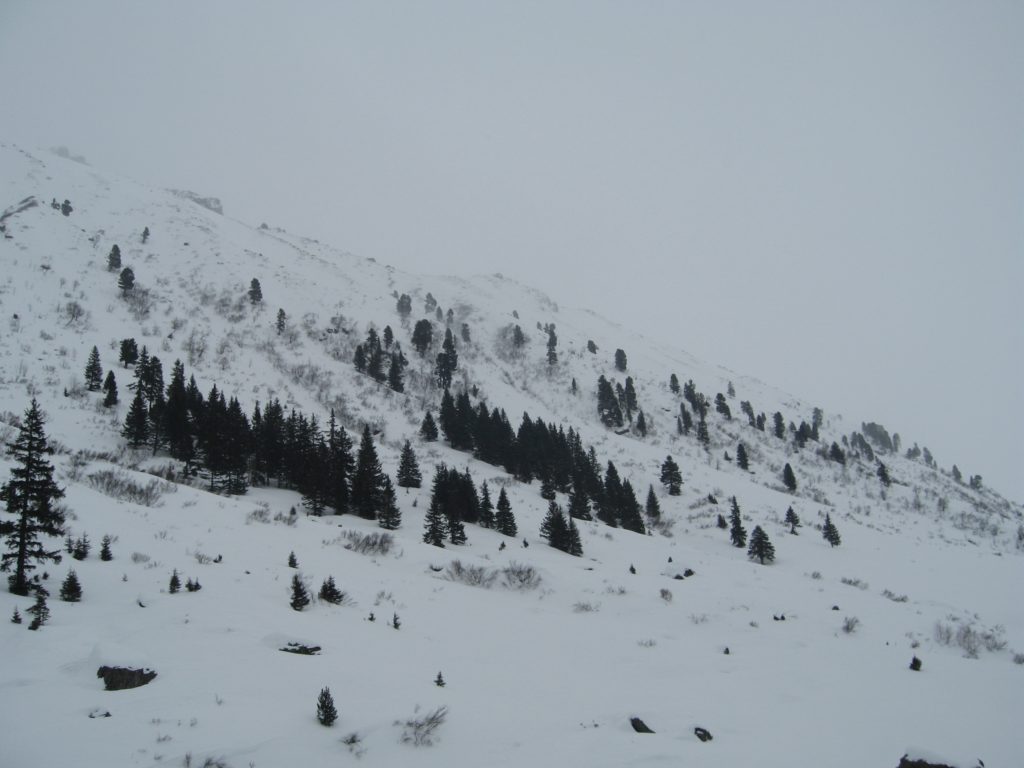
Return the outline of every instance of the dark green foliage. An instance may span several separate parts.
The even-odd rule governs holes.
[[[442,510],[439,500],[432,499],[430,506],[424,520],[424,529],[423,542],[442,548],[444,547],[444,542],[448,535],[448,531],[447,520]]]
[[[293,610],[301,612],[310,602],[310,598],[299,574],[294,574],[291,583],[291,594],[290,605]]]
[[[545,473],[541,478],[540,491],[540,495],[544,500],[551,501],[556,498],[556,490],[549,474]]]
[[[762,564],[769,562],[773,562],[775,555],[774,548],[764,530],[759,526],[755,526],[751,536],[748,552],[749,559],[756,559]]]
[[[82,597],[82,589],[80,583],[74,570],[70,570],[62,584],[60,591],[60,599],[66,602],[79,602]]]
[[[328,687],[324,687],[318,696],[316,709],[317,713],[317,720],[321,725],[329,727],[337,720],[338,714],[332,697]]]
[[[480,493],[479,514],[478,524],[484,528],[495,528],[494,508],[490,496],[488,485],[485,481],[482,485]]]
[[[598,348],[596,344],[591,340],[587,340],[587,350],[592,354],[596,354]]]
[[[662,483],[668,491],[670,496],[678,496],[682,494],[683,480],[683,475],[679,470],[679,466],[671,456],[667,456],[662,464]]]
[[[346,597],[345,593],[338,589],[332,576],[328,576],[323,582],[318,594],[319,599],[325,602],[337,605],[343,603]]]
[[[742,442],[737,445],[736,454],[736,462],[738,467],[743,470],[749,470],[749,461],[747,452],[744,444]]]
[[[832,522],[829,514],[826,514],[826,520],[822,530],[823,537],[832,547],[839,546],[841,542],[841,537],[836,527]]]
[[[588,496],[584,484],[577,479],[574,483],[573,490],[570,495],[568,513],[570,518],[590,521],[592,518]]]
[[[73,210],[69,200],[65,199],[60,206],[61,213],[65,216],[69,216]]]
[[[108,562],[113,559],[111,548],[112,538],[108,535],[104,535],[101,541],[100,557],[101,561]]]
[[[393,619],[390,625],[394,630],[399,630],[401,626],[401,622],[396,612],[393,615]]]
[[[5,502],[7,511],[18,519],[0,521],[0,535],[4,535],[7,550],[0,559],[0,571],[15,570],[9,578],[10,591],[16,594],[27,595],[29,590],[28,574],[36,568],[36,562],[61,561],[60,549],[49,550],[40,543],[40,536],[54,537],[63,535],[64,513],[53,503],[65,495],[53,479],[53,467],[46,458],[51,452],[43,427],[44,421],[37,401],[33,398],[20,426],[18,436],[7,446],[7,452],[13,461],[9,481],[0,487],[0,501]]]
[[[176,569],[172,573],[169,583],[168,590],[170,594],[175,594],[180,591],[181,585],[180,578]]]
[[[962,472],[955,463],[952,467],[951,472],[953,478],[956,483],[962,484],[963,480]]]
[[[396,303],[396,309],[398,313],[403,321],[411,314],[412,308],[412,302],[411,297],[407,294],[401,294]]]
[[[397,486],[405,488],[421,488],[422,478],[416,455],[409,440],[404,443],[396,476]]]
[[[795,492],[797,488],[797,482],[794,471],[789,463],[786,463],[783,470],[783,481],[787,489],[791,492]]]
[[[135,283],[135,276],[133,270],[129,267],[125,267],[120,273],[118,281],[118,286],[121,290],[123,295],[127,295],[134,287]]]
[[[297,558],[294,552],[295,551],[291,551],[288,556],[287,563],[288,567],[293,568],[298,568],[298,563]]]
[[[278,312],[276,316],[275,328],[278,335],[282,334],[286,327],[287,321],[287,316],[283,309],[279,308]]]
[[[716,524],[719,529],[726,529],[729,527],[725,517],[721,514],[718,514]]]
[[[890,486],[892,481],[885,464],[879,461],[878,465],[877,474],[882,485],[886,487]]]
[[[190,578],[186,582],[185,588],[187,592],[195,592],[200,591],[202,587],[197,578],[194,580]]]
[[[646,420],[643,410],[639,411],[639,412],[635,428],[637,434],[641,437],[646,437],[648,429]]]
[[[653,485],[650,485],[645,505],[645,512],[649,519],[654,520],[658,520],[661,514],[660,505],[654,492]]]
[[[464,344],[470,344],[471,340],[470,326],[466,323],[462,323],[461,326],[460,333],[461,339]]]
[[[103,383],[102,388],[104,393],[103,407],[111,407],[119,402],[118,395],[118,390],[115,376],[113,370],[109,370]]]
[[[396,352],[391,353],[387,376],[387,382],[390,389],[400,393],[404,392],[404,358],[399,347],[396,347]]]
[[[450,329],[446,329],[442,350],[436,357],[435,372],[435,376],[441,389],[447,389],[451,384],[452,378],[458,363],[458,356],[455,346],[453,337]]]
[[[516,324],[513,329],[512,334],[512,343],[515,350],[521,349],[525,344],[527,340],[520,325]]]
[[[773,421],[774,427],[773,431],[775,436],[780,439],[785,438],[785,426],[784,419],[781,412],[776,412],[773,416]]]
[[[710,444],[710,438],[706,420],[702,417],[698,423],[697,432],[697,436],[698,442],[702,444],[707,449]]]
[[[576,557],[581,557],[583,554],[582,544],[579,532],[574,519],[570,516],[568,520],[568,528],[567,553]]]
[[[383,486],[381,492],[380,509],[378,513],[378,525],[382,528],[388,530],[397,530],[401,525],[402,516],[396,501],[394,489],[390,477],[385,474],[383,477]]]
[[[82,534],[74,543],[71,553],[74,559],[80,561],[85,560],[91,550],[91,542],[86,534]]]
[[[785,517],[785,523],[790,526],[790,533],[793,535],[797,535],[796,528],[801,525],[799,518],[791,506],[787,510]]]
[[[618,522],[623,529],[642,534],[646,534],[646,528],[643,519],[640,505],[630,482],[627,480],[622,483],[622,491],[618,501]]]
[[[141,242],[145,245],[150,235],[150,232],[148,226],[145,226],[141,236]]]
[[[731,410],[726,401],[725,396],[721,393],[716,394],[716,411],[722,415],[728,420],[731,420]]]
[[[248,297],[252,305],[257,305],[263,302],[263,296],[260,283],[258,279],[254,278],[251,281],[248,293]]]
[[[432,442],[437,440],[438,436],[438,428],[430,411],[427,411],[421,424],[419,433],[423,440],[427,442]]]
[[[833,461],[842,465],[845,465],[846,460],[844,452],[836,442],[833,442],[829,452],[829,458]]]
[[[446,683],[443,677],[441,672],[439,671],[434,681],[435,685],[439,687],[445,687]]]
[[[22,617],[19,612],[17,607],[15,607],[11,619],[11,623],[20,625],[22,622]]]
[[[415,325],[412,337],[412,343],[414,348],[421,357],[425,355],[427,349],[431,346],[433,335],[433,327],[430,321],[425,319],[420,319]]]
[[[613,428],[622,427],[624,422],[622,411],[617,397],[611,385],[603,375],[598,380],[597,404],[599,417],[605,426]]]
[[[547,361],[550,368],[557,364],[558,358],[556,349],[557,345],[557,338],[554,325],[553,324],[548,326],[547,354]]]
[[[91,351],[85,369],[84,374],[86,387],[88,391],[93,392],[99,391],[102,387],[103,375],[98,349],[95,345]]]
[[[136,341],[132,338],[122,339],[120,344],[119,361],[125,367],[136,363],[139,357],[139,353]]]
[[[473,481],[468,471],[461,473],[442,464],[437,466],[432,484],[430,510],[437,510],[445,519],[445,524],[451,544],[465,544],[466,536],[463,523],[475,523],[479,521],[479,501]]]
[[[578,556],[583,554],[578,532],[571,518],[567,519],[561,507],[556,502],[550,501],[547,514],[542,523],[540,534],[553,548]]]
[[[114,244],[109,252],[107,262],[107,270],[111,272],[119,271],[122,267],[121,253],[118,245]]]
[[[48,621],[50,613],[46,600],[46,595],[45,590],[38,590],[36,594],[36,599],[34,604],[25,611],[34,617],[28,628],[31,630],[37,630]]]
[[[381,503],[384,486],[384,476],[368,425],[365,424],[356,462],[356,466],[351,485],[352,503],[358,515],[366,519],[376,519]]]
[[[677,376],[675,373],[671,373],[669,381],[669,387],[671,392],[675,394],[679,394],[681,390],[679,381]]]
[[[740,509],[735,495],[731,499],[730,530],[730,539],[734,547],[742,548],[746,546],[747,540],[747,536],[746,531],[742,524]]]
[[[614,360],[615,368],[619,371],[624,373],[627,369],[627,357],[625,352],[621,349],[616,349],[614,356]]]
[[[503,486],[500,491],[496,507],[495,528],[501,534],[512,537],[517,536],[517,528],[516,521]]]

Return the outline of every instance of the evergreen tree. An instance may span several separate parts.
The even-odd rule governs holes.
[[[136,363],[138,359],[139,353],[136,341],[132,338],[122,339],[120,345],[119,360],[125,368]]]
[[[735,495],[731,499],[730,530],[730,538],[733,546],[740,548],[746,547],[747,537],[746,531],[742,524],[740,509]]]
[[[276,318],[275,328],[278,335],[282,334],[286,328],[287,322],[287,316],[283,309],[279,308]]]
[[[37,630],[48,621],[50,613],[46,600],[46,591],[41,589],[37,591],[35,603],[25,611],[34,617],[28,628],[31,630]]]
[[[439,386],[443,389],[447,389],[451,384],[452,378],[458,362],[458,356],[455,346],[452,334],[450,329],[446,329],[442,350],[436,357],[435,373]]]
[[[19,518],[13,521],[0,521],[0,535],[6,536],[5,543],[8,550],[0,559],[0,571],[10,571],[13,565],[14,572],[9,578],[10,592],[27,596],[30,587],[28,575],[36,567],[36,563],[49,561],[60,562],[60,550],[47,550],[42,543],[39,536],[59,536],[63,534],[64,513],[53,503],[65,495],[53,479],[54,468],[45,458],[51,451],[43,428],[44,422],[37,401],[33,398],[14,441],[8,445],[7,452],[16,465],[10,469],[10,480],[0,487],[0,501],[5,501],[7,512]]]
[[[782,439],[785,437],[785,426],[784,419],[781,412],[777,412],[773,415],[774,433],[777,438]]]
[[[962,484],[963,480],[962,472],[955,463],[952,467],[951,473],[954,480],[957,484]]]
[[[317,704],[317,720],[321,725],[329,727],[337,720],[338,714],[332,697],[329,688],[325,687],[321,691],[318,697]]]
[[[427,442],[432,442],[437,440],[438,436],[438,430],[431,412],[427,411],[421,424],[419,433],[423,440]]]
[[[297,558],[294,551],[290,551],[287,561],[287,566],[294,569],[298,568],[298,563]]]
[[[118,245],[114,244],[109,252],[107,262],[107,269],[111,272],[119,271],[122,267],[121,253]]]
[[[66,602],[80,602],[82,595],[82,589],[80,583],[74,570],[70,570],[62,584],[60,591],[60,599]]]
[[[504,488],[503,486],[500,491],[496,507],[495,526],[496,530],[503,535],[513,537],[517,536],[517,528],[516,521]]]
[[[482,483],[479,508],[479,517],[478,524],[484,528],[495,528],[494,506],[491,500],[488,486],[486,481]]]
[[[15,607],[11,619],[11,623],[20,625],[22,622],[22,618],[19,612],[17,607]]]
[[[676,374],[672,373],[669,380],[669,387],[671,392],[678,395],[680,392],[680,386],[678,378]]]
[[[338,514],[343,514],[349,511],[352,499],[351,484],[355,463],[352,453],[352,444],[345,429],[336,423],[335,414],[333,408],[330,413],[327,440],[327,476],[325,480],[329,502]]]
[[[179,576],[176,569],[172,570],[172,575],[169,582],[168,590],[170,594],[175,594],[180,591],[181,584]]]
[[[573,490],[569,498],[568,514],[572,519],[591,520],[592,518],[589,501],[586,490],[582,482],[574,481]]]
[[[105,393],[103,403],[104,407],[111,407],[118,403],[118,391],[115,376],[113,370],[109,370],[103,383],[102,388]]]
[[[527,340],[523,331],[520,325],[516,324],[513,329],[512,334],[512,342],[514,350],[520,350],[525,345]]]
[[[378,516],[378,525],[382,528],[388,530],[397,530],[401,525],[401,513],[397,505],[394,488],[389,476],[385,474],[383,477],[383,486],[381,492],[380,510]]]
[[[766,562],[773,562],[775,554],[773,546],[764,530],[759,526],[755,526],[751,536],[748,552],[749,559],[757,559],[762,565]]]
[[[398,486],[405,488],[420,488],[422,479],[416,455],[411,445],[410,441],[406,440],[401,453],[400,461],[396,477]]]
[[[142,244],[146,244],[150,235],[150,232],[148,226],[145,226],[141,236],[141,240]]]
[[[697,436],[698,442],[702,444],[707,449],[710,444],[710,438],[706,420],[702,417],[698,423],[697,432]]]
[[[412,339],[412,343],[414,348],[422,358],[425,354],[427,349],[431,346],[433,335],[433,327],[430,321],[425,319],[421,319],[415,324]]]
[[[251,281],[248,293],[248,297],[252,305],[259,305],[263,300],[263,296],[260,283],[258,279],[254,278]]]
[[[603,375],[599,377],[597,399],[599,417],[606,427],[615,428],[622,427],[624,422],[621,408],[619,402],[611,385]]]
[[[629,480],[622,482],[622,490],[619,500],[618,518],[620,526],[626,530],[645,535],[646,531],[641,512],[641,507]]]
[[[104,535],[101,541],[100,557],[101,561],[110,562],[113,558],[111,548],[112,538],[108,535]]]
[[[375,519],[381,503],[381,497],[384,485],[384,476],[368,425],[365,424],[356,462],[356,467],[352,482],[352,500],[358,514],[365,519]]]
[[[722,415],[728,420],[731,420],[731,410],[726,401],[725,396],[721,393],[716,394],[716,411]]]
[[[549,367],[553,367],[557,364],[558,358],[556,347],[557,345],[557,337],[555,331],[554,324],[548,326],[547,355],[547,360]]]
[[[568,524],[562,510],[556,502],[550,501],[548,511],[541,525],[540,534],[553,548],[563,551],[568,551],[569,545],[569,533]]]
[[[641,437],[646,437],[648,429],[646,420],[643,410],[639,411],[639,412],[636,424],[636,432]]]
[[[845,465],[845,454],[837,443],[833,442],[830,449],[829,456],[831,460],[840,464]]]
[[[749,461],[746,449],[743,443],[741,442],[737,445],[736,456],[736,462],[738,467],[743,470],[749,470]]]
[[[441,503],[440,499],[433,496],[428,511],[425,517],[423,542],[434,546],[443,548],[445,539],[448,535],[448,529],[447,520],[441,508]]]
[[[688,435],[693,426],[692,416],[686,408],[685,404],[680,403],[681,434]]]
[[[540,495],[544,500],[553,501],[556,497],[556,490],[549,473],[545,473],[541,476],[540,491]]]
[[[345,598],[345,594],[339,590],[332,576],[328,576],[323,582],[318,594],[319,599],[325,602],[337,605],[342,603]]]
[[[387,377],[387,382],[390,389],[396,392],[400,393],[404,392],[404,383],[403,362],[404,358],[401,353],[399,348],[396,355],[393,353],[390,358],[390,362]]]
[[[801,525],[799,518],[791,506],[787,510],[785,517],[785,523],[790,526],[790,533],[793,535],[797,535],[796,528]]]
[[[823,538],[833,547],[840,545],[841,539],[839,532],[832,522],[829,514],[827,512],[826,516],[826,520],[822,530]]]
[[[645,511],[649,519],[654,520],[660,519],[661,512],[659,503],[656,496],[652,485],[650,485],[645,506]]]
[[[291,596],[290,605],[293,610],[301,612],[309,603],[310,599],[308,593],[299,574],[294,574],[292,578],[291,587]]]
[[[882,485],[886,487],[890,486],[892,482],[886,466],[884,463],[880,462],[878,464],[877,474]]]
[[[578,529],[573,518],[570,516],[568,520],[567,545],[566,552],[572,556],[581,557],[583,553],[582,543]]]
[[[120,273],[118,281],[118,286],[121,290],[122,294],[126,296],[134,288],[135,282],[135,276],[133,270],[129,267],[125,267]]]
[[[86,387],[88,391],[93,392],[101,390],[103,374],[98,349],[95,345],[90,353],[84,373]]]
[[[407,294],[401,294],[396,303],[396,309],[403,322],[406,320],[411,313],[412,309],[412,302],[411,297]]]
[[[356,370],[361,373],[365,373],[367,369],[367,362],[366,351],[364,345],[360,344],[355,347],[353,359],[353,363]]]
[[[716,524],[718,528],[724,530],[728,528],[728,523],[725,518],[722,514],[718,514]]]
[[[666,488],[669,495],[673,496],[677,496],[681,494],[682,479],[680,470],[678,465],[674,460],[670,454],[662,464],[660,477],[660,481]]]
[[[616,369],[621,372],[625,372],[627,369],[627,357],[625,352],[621,349],[616,349],[614,356],[614,361]]]
[[[791,492],[795,492],[797,488],[797,481],[793,470],[790,464],[786,463],[783,470],[783,481],[787,489]]]

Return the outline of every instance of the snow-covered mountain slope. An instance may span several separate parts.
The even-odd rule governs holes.
[[[38,632],[0,624],[6,654],[0,677],[5,760],[11,764],[176,765],[223,757],[227,765],[332,765],[358,754],[365,764],[525,765],[893,765],[910,745],[999,765],[1020,764],[1024,755],[1013,727],[1024,703],[1024,615],[1021,604],[1020,506],[899,452],[878,452],[895,482],[887,489],[853,436],[869,418],[846,419],[742,376],[659,346],[593,312],[556,305],[538,291],[498,276],[414,276],[271,227],[247,227],[184,196],[107,176],[70,160],[0,145],[4,239],[0,241],[0,440],[10,441],[32,396],[44,407],[72,535],[116,536],[112,563],[91,557],[48,567],[53,583],[75,567],[86,594],[78,605],[51,599],[52,620]],[[131,373],[117,365],[119,342],[133,336],[168,367],[179,357],[201,386],[237,396],[246,411],[273,398],[324,420],[332,407],[350,432],[372,424],[385,470],[393,475],[404,440],[413,440],[427,487],[398,495],[404,521],[389,553],[366,556],[345,548],[345,534],[380,530],[355,516],[288,519],[297,494],[263,487],[229,499],[186,485],[159,484],[149,505],[127,502],[92,477],[103,469],[142,485],[171,459],[128,450],[120,436]],[[429,295],[472,340],[461,344],[455,382],[519,423],[522,413],[575,431],[643,495],[654,485],[667,526],[649,537],[581,522],[584,557],[574,558],[547,547],[537,533],[547,505],[537,487],[416,434],[425,411],[440,400],[430,363],[415,354],[409,337]],[[440,462],[469,470],[476,481],[506,488],[520,527],[517,541],[471,526],[467,545],[437,549],[421,542],[432,467]],[[354,370],[352,354],[370,327],[392,326],[410,361],[404,395]],[[632,376],[649,434],[609,432],[597,418],[596,383],[600,375],[621,382]],[[500,570],[515,562],[536,568],[541,584],[530,590],[471,587],[445,577],[452,561]],[[776,546],[774,565],[753,564],[714,523],[735,495],[749,530],[760,524]],[[711,399],[708,448],[675,428],[681,398],[667,386],[673,373]],[[351,597],[348,605],[289,608],[290,550],[313,591],[330,574]],[[110,410],[82,388],[83,368],[94,344],[122,387],[122,403]],[[143,689],[106,693],[94,674],[103,663],[152,667],[159,676]],[[441,706],[450,709],[435,746],[417,749],[400,741],[405,721]],[[789,423],[811,422],[814,406],[824,410],[819,439],[801,449],[771,432],[776,410]],[[138,281],[132,300],[123,298],[106,258],[115,243]],[[683,469],[683,495],[667,496],[657,480],[666,454]],[[330,730],[315,722],[316,695],[329,685],[341,716]],[[200,593],[167,594],[172,569],[203,584]],[[826,513],[842,531],[842,545],[832,549],[819,534]],[[277,650],[292,641],[323,646],[319,656],[298,656]],[[504,340],[509,325],[520,324],[529,341],[517,352]],[[559,363],[546,363],[547,324],[557,327]],[[25,611],[32,601],[2,592],[0,612]],[[732,384],[731,421],[715,411],[714,398]],[[748,425],[740,402],[768,416],[765,432]],[[399,294],[411,295],[414,311],[404,324],[395,309]],[[791,504],[805,525],[791,536],[782,517]],[[245,295],[253,278],[260,280],[264,302],[254,307]],[[788,493],[781,479],[786,462],[795,470],[797,491]],[[732,461],[740,441],[750,456],[750,472]],[[634,734],[629,717],[640,716],[656,734]],[[827,458],[833,441],[844,448],[845,466]],[[625,374],[612,361],[619,347],[629,356]],[[49,203],[68,199],[73,209],[67,217]],[[693,733],[699,725],[715,738],[703,744]],[[925,663],[917,674],[906,668],[915,654]],[[278,308],[288,316],[283,333],[276,328]]]

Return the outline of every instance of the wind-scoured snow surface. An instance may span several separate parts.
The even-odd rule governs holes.
[[[1024,704],[1024,615],[1020,594],[1024,561],[1015,543],[1022,510],[993,492],[956,484],[947,472],[892,454],[882,456],[895,482],[884,494],[871,462],[850,458],[845,468],[770,434],[774,411],[799,424],[822,406],[821,445],[843,440],[871,414],[845,420],[822,403],[801,403],[760,382],[660,347],[594,313],[555,305],[540,292],[496,276],[444,277],[407,274],[277,229],[249,227],[168,191],[138,185],[56,156],[0,145],[0,209],[10,210],[0,249],[0,436],[7,443],[33,395],[43,408],[72,536],[88,535],[94,546],[87,560],[48,564],[51,620],[36,633],[5,619],[33,601],[0,591],[2,765],[177,766],[221,759],[225,765],[624,766],[895,766],[909,747],[997,766],[1024,765],[1019,723]],[[90,478],[105,469],[144,485],[171,459],[127,450],[119,434],[133,373],[117,365],[119,341],[130,336],[162,359],[166,376],[179,357],[205,393],[214,383],[248,411],[272,397],[325,421],[332,406],[350,433],[372,423],[385,470],[393,475],[402,443],[411,438],[424,475],[424,490],[398,491],[403,523],[388,554],[362,555],[345,548],[345,533],[380,531],[354,516],[306,518],[296,493],[270,488],[228,498],[160,480],[154,503],[140,506],[103,493]],[[547,547],[537,533],[546,507],[537,490],[439,443],[424,444],[415,436],[425,408],[437,408],[438,394],[408,339],[428,292],[471,329],[472,343],[461,345],[457,379],[518,424],[522,414],[579,431],[603,463],[612,460],[642,500],[653,483],[672,534],[637,535],[595,523],[580,523],[584,556],[576,559]],[[443,461],[508,492],[519,525],[518,540],[469,525],[467,545],[440,549],[420,542],[434,464]],[[622,381],[612,354],[623,348],[652,432],[646,438],[608,433],[597,420],[595,386],[599,374]],[[397,395],[354,371],[351,354],[368,329],[390,324],[410,360],[407,394]],[[733,381],[732,422],[710,410],[711,450],[675,432],[678,397],[667,389],[671,372],[713,399]],[[455,559],[497,570],[516,562],[536,568],[541,583],[530,590],[473,587],[444,578]],[[748,532],[760,524],[776,546],[774,565],[753,564],[714,523],[736,495]],[[339,607],[316,601],[301,613],[289,608],[291,550],[312,593],[329,574],[350,599]],[[100,393],[82,392],[83,368],[93,345],[118,379],[122,403],[107,411]],[[106,257],[115,242],[151,304],[141,315],[121,297]],[[102,664],[152,668],[159,676],[143,688],[107,693],[95,673]],[[404,722],[445,706],[449,712],[431,747],[402,743]],[[683,469],[683,495],[668,497],[658,483],[659,464],[671,453]],[[329,686],[341,717],[330,729],[315,721],[316,695]],[[59,584],[73,566],[85,590],[81,604],[60,602]],[[511,355],[498,336],[512,322],[530,337],[522,356]],[[549,372],[540,323],[557,327],[559,364]],[[754,430],[739,411],[741,399],[769,415],[769,433]],[[203,584],[200,592],[168,594],[173,569]],[[826,512],[841,530],[842,546],[831,548],[819,533]],[[395,291],[412,295],[414,312],[405,328],[395,311]],[[280,652],[289,641],[323,647],[315,657]],[[786,494],[780,476],[786,461],[797,471],[798,492]],[[259,279],[265,301],[255,310],[245,297],[251,278]],[[794,537],[781,520],[791,504],[805,524]],[[753,471],[742,472],[729,460],[743,440]],[[113,562],[99,560],[99,541],[112,535]],[[641,717],[655,734],[635,734],[629,718]],[[70,217],[50,207],[53,198],[72,202]],[[284,335],[274,329],[278,307],[289,316]],[[693,733],[699,725],[714,735],[704,744]],[[13,213],[31,195],[40,203]]]

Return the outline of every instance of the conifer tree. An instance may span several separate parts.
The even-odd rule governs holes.
[[[30,623],[28,628],[31,630],[37,630],[49,620],[50,612],[47,603],[45,590],[38,590],[36,594],[36,599],[34,604],[26,610],[27,613],[32,614],[34,618]]]
[[[670,454],[662,464],[660,478],[661,483],[665,486],[669,495],[673,496],[677,496],[681,494],[682,479],[679,467]]]
[[[791,505],[787,510],[785,517],[785,523],[790,526],[790,533],[793,535],[798,535],[796,530],[801,524],[798,516],[793,509]]]
[[[833,461],[842,465],[845,465],[845,455],[843,451],[837,443],[833,441],[829,453],[829,458]]]
[[[323,582],[318,594],[320,600],[333,604],[340,604],[344,601],[345,597],[344,593],[339,590],[332,576],[329,575]]]
[[[427,411],[421,424],[419,433],[423,440],[427,442],[432,442],[437,440],[438,436],[438,429],[435,421],[430,411]]]
[[[602,422],[606,427],[617,428],[623,426],[623,414],[617,397],[610,383],[602,374],[598,381],[597,403],[599,416]]]
[[[114,244],[109,252],[107,262],[107,268],[109,272],[119,271],[122,267],[121,253],[118,245]]]
[[[777,438],[782,439],[785,437],[785,426],[784,419],[781,412],[777,412],[773,415],[774,433]]]
[[[556,502],[550,501],[548,511],[541,525],[540,534],[553,548],[563,551],[568,551],[569,545],[569,528],[563,511]]]
[[[569,517],[575,519],[588,520],[592,519],[590,504],[585,487],[584,488],[582,482],[574,482],[572,493],[570,494],[568,511]]]
[[[698,423],[697,432],[697,440],[707,449],[710,444],[710,438],[707,426],[706,420],[702,417]]]
[[[424,521],[424,531],[423,542],[437,547],[444,548],[444,541],[448,534],[448,529],[447,520],[441,509],[441,500],[435,497],[431,501],[429,508]]]
[[[295,551],[291,551],[287,559],[287,566],[294,569],[298,568],[298,563],[297,558],[294,552]]]
[[[716,524],[718,528],[723,530],[729,528],[728,523],[725,518],[722,514],[718,514]]]
[[[400,393],[404,393],[403,357],[399,348],[396,348],[397,353],[392,353],[387,375],[387,380],[389,388],[394,391]]]
[[[833,548],[841,544],[841,538],[839,532],[832,522],[829,514],[827,512],[826,516],[826,520],[822,530],[823,537]]]
[[[495,527],[498,532],[506,536],[514,537],[517,536],[517,528],[516,521],[504,488],[503,486],[500,491],[496,507]]]
[[[494,508],[491,500],[487,481],[482,483],[480,499],[478,524],[484,528],[495,528],[495,523]]]
[[[60,591],[60,599],[66,602],[80,602],[82,595],[82,589],[80,583],[74,570],[70,570],[62,584]]]
[[[755,526],[751,536],[748,552],[749,559],[757,559],[762,565],[766,562],[773,562],[775,554],[773,546],[764,530],[759,526]]]
[[[411,445],[410,441],[406,440],[401,453],[400,461],[396,476],[397,486],[405,488],[421,488],[422,478],[416,455]]]
[[[412,336],[412,343],[414,348],[422,358],[432,343],[433,333],[433,327],[430,320],[422,319],[416,322]]]
[[[138,359],[139,353],[136,341],[132,338],[127,338],[120,341],[119,360],[125,368],[136,363]]]
[[[783,481],[787,489],[791,492],[795,492],[797,487],[797,481],[793,470],[790,464],[786,463],[783,470]]]
[[[135,282],[135,276],[133,271],[130,267],[126,267],[121,270],[118,281],[118,286],[121,290],[123,295],[127,295],[134,288]]]
[[[95,345],[91,351],[84,372],[86,387],[88,391],[93,392],[99,391],[102,387],[103,375],[98,349]]]
[[[396,501],[394,488],[389,476],[385,474],[383,477],[383,486],[381,492],[380,510],[378,516],[378,525],[385,530],[397,530],[401,525],[401,521],[402,517]]]
[[[310,602],[309,596],[305,586],[299,574],[294,574],[292,578],[291,587],[291,596],[290,605],[293,610],[301,612]]]
[[[121,433],[127,440],[131,448],[138,448],[148,443],[150,436],[150,425],[147,409],[141,388],[136,388],[134,397],[127,414]]]
[[[730,532],[730,538],[733,546],[740,548],[746,547],[747,537],[746,531],[742,524],[740,509],[735,495],[731,499]]]
[[[636,424],[636,432],[641,437],[646,437],[648,429],[646,419],[643,411],[640,409]]]
[[[19,612],[17,607],[15,607],[11,619],[11,623],[20,625],[22,622],[22,618]]]
[[[458,360],[458,356],[450,328],[445,330],[445,335],[442,350],[436,357],[435,373],[439,386],[443,389],[447,389],[451,384],[452,378],[457,366]]]
[[[625,352],[621,348],[615,350],[614,357],[614,361],[616,369],[621,372],[625,372],[627,369],[627,357]]]
[[[146,244],[150,235],[150,231],[147,225],[143,231],[141,236],[141,240],[142,244]]]
[[[577,557],[581,557],[583,553],[582,543],[578,529],[573,518],[570,516],[568,519],[567,544],[566,552],[571,555]]]
[[[257,278],[253,278],[250,283],[250,287],[248,293],[248,297],[252,305],[257,305],[263,302],[263,296],[260,283]]]
[[[104,398],[103,403],[104,407],[111,407],[118,403],[118,391],[114,372],[111,368],[107,374],[102,387],[104,393]]]
[[[648,517],[652,520],[659,520],[661,515],[660,505],[654,492],[653,485],[651,485],[646,499],[645,507],[645,511]]]
[[[0,571],[10,571],[13,565],[14,572],[9,578],[10,592],[20,595],[27,595],[30,587],[28,575],[36,566],[36,562],[61,561],[60,549],[47,550],[40,540],[41,536],[59,537],[63,533],[64,513],[53,503],[65,495],[53,479],[54,468],[45,458],[51,451],[43,427],[44,421],[37,402],[33,397],[14,441],[8,445],[7,452],[15,464],[10,471],[10,480],[0,487],[0,501],[5,502],[8,513],[16,516],[18,520],[0,522],[0,535],[4,535],[7,550],[0,559]]]
[[[642,517],[640,505],[630,482],[627,480],[622,483],[622,490],[619,500],[619,508],[618,513],[619,523],[622,528],[640,534],[646,534],[646,529]]]
[[[329,688],[325,687],[321,691],[318,697],[317,704],[317,720],[321,725],[329,727],[337,720],[338,714],[332,697]]]
[[[890,486],[892,481],[885,464],[879,461],[878,465],[877,474],[882,485],[886,487]]]
[[[412,301],[410,295],[402,293],[396,302],[396,309],[402,320],[404,326],[404,322],[412,312]]]
[[[676,374],[672,373],[669,380],[669,387],[671,392],[678,395],[680,392],[680,386],[678,378]]]
[[[279,308],[276,318],[275,326],[276,332],[280,336],[286,328],[287,322],[287,318],[286,314],[282,308]]]
[[[113,558],[111,548],[112,538],[108,535],[104,535],[101,541],[100,557],[101,561],[110,562]]]
[[[558,358],[556,347],[557,347],[557,338],[555,331],[554,324],[548,326],[547,355],[547,360],[549,367],[553,367],[557,364]]]
[[[168,590],[170,594],[175,594],[180,591],[181,584],[180,582],[180,578],[176,569],[175,568],[169,581]]]
[[[365,425],[357,457],[355,471],[352,481],[352,500],[359,516],[365,519],[375,519],[380,506],[380,502],[384,484],[384,476],[370,432],[369,425]]]
[[[741,442],[737,444],[736,455],[736,462],[738,467],[743,470],[749,470],[749,461],[746,449],[743,443]]]

